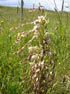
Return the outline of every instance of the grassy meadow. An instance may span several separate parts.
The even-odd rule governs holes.
[[[44,94],[46,93],[33,93],[33,88],[31,84],[29,82],[30,73],[29,66],[30,66],[28,61],[25,61],[26,56],[27,57],[28,53],[28,49],[27,45],[22,52],[18,54],[12,54],[14,53],[23,47],[31,38],[33,34],[31,34],[24,38],[18,44],[14,45],[15,42],[20,32],[24,32],[24,33],[28,31],[29,30],[33,29],[34,25],[32,24],[26,25],[16,30],[15,29],[11,31],[10,32],[10,28],[14,27],[27,22],[31,22],[37,19],[39,15],[45,15],[46,13],[46,19],[49,19],[49,22],[47,26],[48,32],[53,33],[53,36],[51,36],[51,49],[53,52],[55,48],[56,50],[56,54],[55,71],[55,77],[53,83],[52,81],[53,87],[51,88],[49,88],[46,94],[66,94],[70,94],[70,13],[65,12],[61,13],[62,12],[57,12],[46,10],[45,9],[45,13],[42,14],[39,10],[37,10],[33,12],[29,12],[29,10],[28,9],[24,9],[23,16],[23,21],[20,20],[20,8],[18,11],[18,15],[17,13],[17,9],[12,7],[0,7],[0,94]],[[37,43],[34,39],[31,44],[31,45],[36,46],[37,44]],[[26,75],[26,79],[25,77]]]

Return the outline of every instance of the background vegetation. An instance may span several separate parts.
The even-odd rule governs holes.
[[[0,93],[3,94],[32,94],[32,89],[31,85],[27,86],[29,75],[30,74],[27,74],[28,78],[24,80],[26,82],[23,82],[24,76],[25,75],[25,71],[29,68],[29,63],[26,63],[25,67],[24,64],[24,60],[27,55],[28,51],[26,47],[25,49],[22,53],[18,54],[12,54],[17,50],[18,50],[30,39],[32,35],[30,35],[21,41],[19,45],[13,45],[15,42],[16,38],[18,35],[18,33],[23,32],[21,31],[25,32],[32,29],[33,27],[33,25],[26,25],[17,30],[12,30],[14,31],[10,32],[10,28],[13,27],[20,25],[21,23],[31,22],[35,20],[40,15],[42,15],[42,13],[37,10],[37,11],[31,13],[27,10],[29,9],[24,9],[24,17],[22,22],[20,20],[20,8],[18,14],[16,8],[2,7],[0,7]],[[57,12],[49,11],[45,10],[45,14],[47,14],[47,19],[49,19],[48,30],[48,31],[53,33],[56,36],[52,37],[51,35],[52,42],[51,47],[52,51],[55,47],[57,55],[57,60],[55,66],[55,77],[53,85],[53,87],[48,90],[47,94],[70,94],[70,41],[69,43],[70,37],[70,13],[64,12],[63,13],[59,12],[59,15]]]

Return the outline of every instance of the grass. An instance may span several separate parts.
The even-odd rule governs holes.
[[[33,28],[33,25],[28,25],[21,28],[17,30],[15,30],[11,32],[9,31],[11,27],[14,27],[20,25],[22,23],[31,22],[35,20],[39,15],[43,15],[38,10],[34,12],[30,13],[29,14],[28,9],[24,9],[23,21],[21,23],[20,18],[20,8],[18,14],[16,8],[6,7],[0,7],[0,22],[3,21],[5,22],[1,24],[0,25],[0,90],[1,94],[25,94],[24,92],[27,86],[27,85],[20,84],[23,79],[24,73],[29,66],[29,64],[28,64],[24,67],[23,68],[24,62],[23,63],[24,59],[27,56],[28,50],[26,49],[20,54],[13,55],[13,51],[14,52],[24,45],[31,37],[33,35],[31,35],[26,38],[17,46],[17,45],[12,47],[12,46],[16,39],[17,34],[20,32],[30,30]],[[70,36],[70,18],[70,13],[68,13],[64,12],[59,14],[62,24],[63,27],[61,27],[63,33],[60,32],[60,30],[61,29],[55,30],[56,27],[59,27],[60,29],[61,24],[60,22],[59,24],[59,18],[56,12],[46,10],[45,12],[47,15],[47,19],[49,19],[48,30],[49,32],[53,32],[58,36],[55,40],[55,38],[52,38],[52,43],[54,43],[54,46],[51,44],[52,48],[55,47],[58,50],[56,51],[60,54],[56,57],[59,59],[57,59],[55,71],[56,71],[56,77],[55,82],[57,82],[52,91],[52,93],[48,93],[50,92],[49,90],[47,94],[70,94],[69,88],[66,92],[67,83],[70,83],[70,57],[70,42],[69,44]],[[59,34],[63,34],[63,39],[59,38]],[[65,76],[66,81],[63,85],[62,83]],[[68,59],[67,56],[67,52],[68,54]],[[30,93],[25,93],[28,94],[32,94]],[[60,41],[63,40],[62,42]],[[57,32],[58,30],[58,34]],[[59,51],[60,49],[60,53]]]

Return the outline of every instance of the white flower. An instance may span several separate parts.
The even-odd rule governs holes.
[[[26,36],[22,35],[21,34],[21,38],[24,38]]]
[[[35,25],[39,23],[39,20],[35,20],[34,22],[34,26]]]
[[[39,69],[37,69],[36,72],[37,73],[41,70]]]
[[[44,66],[44,61],[42,61],[41,64],[41,69],[43,69],[45,65]]]
[[[10,31],[13,31],[13,28],[10,28]]]
[[[31,52],[33,51],[33,47],[30,47],[28,48],[30,53]]]
[[[44,65],[44,59],[41,63],[41,65]]]
[[[35,30],[35,32],[39,29],[39,25],[35,25],[33,29],[34,32]]]
[[[45,16],[38,16],[38,19],[41,19]]]
[[[36,78],[38,76],[36,74],[32,76],[32,79]]]
[[[40,59],[39,58],[39,56],[37,55],[33,55],[31,58],[32,61]]]
[[[44,64],[44,59],[41,63],[41,60],[38,64],[39,66],[43,66]]]
[[[36,32],[38,31],[34,32],[34,35],[37,39],[38,37],[38,32]]]
[[[36,24],[33,29],[35,32],[37,30],[38,26]]]
[[[49,53],[48,53],[50,57],[52,54],[52,52],[50,50]]]
[[[41,66],[41,62],[40,63],[39,61],[38,66]]]
[[[39,22],[46,21],[45,17],[43,16],[38,16]]]
[[[30,62],[30,65],[33,65],[33,62]]]
[[[39,19],[39,23],[43,20]]]
[[[50,72],[50,75],[52,75],[52,72]]]
[[[36,83],[38,80],[38,78],[36,78]]]
[[[34,68],[37,68],[37,64],[36,65],[35,63]]]
[[[31,46],[27,49],[29,49],[29,52],[35,51],[39,50],[39,47],[37,46],[33,47]]]

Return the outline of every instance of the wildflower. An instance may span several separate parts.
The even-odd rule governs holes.
[[[32,79],[36,78],[37,76],[35,73],[32,77]]]
[[[35,25],[39,23],[39,20],[35,20],[34,22],[34,26]]]
[[[38,24],[37,26],[36,24],[33,29],[33,31],[37,31],[39,28]]]
[[[33,55],[31,58],[32,61],[40,59],[39,58],[39,56],[37,55]]]
[[[48,54],[50,57],[52,54],[52,52],[50,50]]]
[[[24,36],[25,35],[21,34],[21,38],[24,38]]]
[[[41,19],[39,19],[39,23],[41,23]]]
[[[14,29],[15,28],[10,28],[10,31],[13,31]]]
[[[39,61],[38,66],[41,66],[41,62],[40,63]]]
[[[52,72],[50,72],[50,75],[52,75]]]
[[[38,46],[34,46],[36,47],[31,47],[27,48],[29,49],[29,53],[30,52],[34,51],[39,50]]]
[[[44,16],[38,16],[39,24],[41,22],[45,22],[46,20]]]
[[[36,78],[36,83],[38,80],[38,78]]]
[[[34,64],[34,68],[37,68],[37,64]]]
[[[42,19],[44,17],[42,16],[38,16],[38,19]]]
[[[41,62],[41,60],[38,65],[41,66],[45,65],[44,64],[44,61]]]
[[[44,65],[44,61],[43,62],[42,60],[41,65]]]
[[[34,64],[34,62],[32,62],[32,69],[37,68],[37,64]]]
[[[45,17],[42,17],[42,20],[45,21],[46,20]]]
[[[37,73],[41,70],[39,69],[37,69],[36,72]]]
[[[30,62],[30,65],[33,65],[33,62]]]
[[[45,69],[44,68],[45,64],[44,66],[44,61],[42,61],[41,64],[41,69]]]
[[[33,51],[33,47],[30,47],[28,48],[30,53],[31,52]]]

